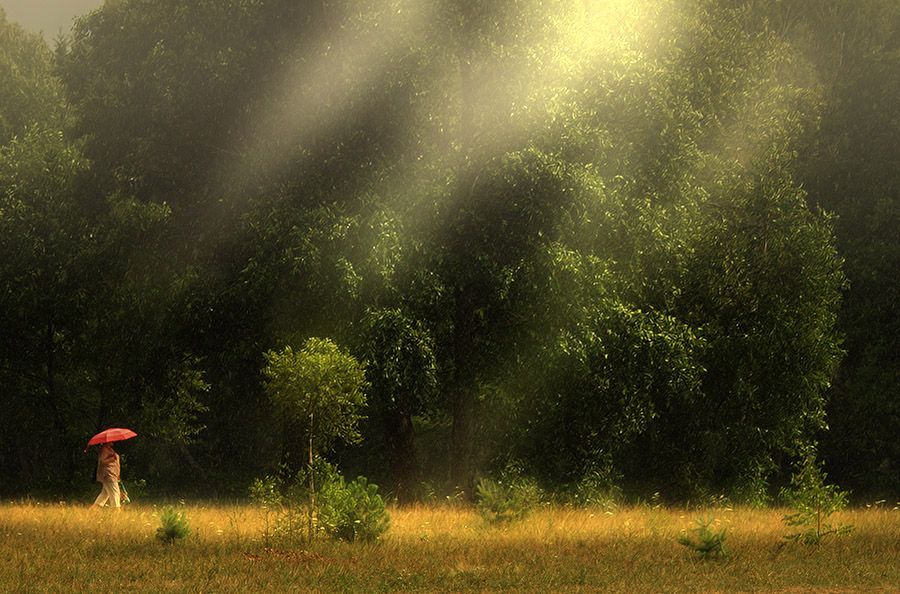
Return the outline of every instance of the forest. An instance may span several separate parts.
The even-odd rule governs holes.
[[[562,501],[597,495],[767,503],[803,464],[820,464],[829,480],[861,499],[900,497],[900,138],[900,6],[895,0],[375,0],[108,0],[51,43],[0,17],[0,496],[56,496],[94,490],[95,455],[83,451],[91,435],[108,427],[130,427],[139,437],[121,444],[124,477],[155,493],[246,497],[253,479],[303,469],[308,428],[281,409],[264,372],[276,355],[328,343],[358,364],[366,380],[356,431],[322,446],[321,456],[350,476],[364,475],[399,502],[471,493],[479,477],[525,477]]]

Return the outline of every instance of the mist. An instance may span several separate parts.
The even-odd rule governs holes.
[[[134,444],[133,468],[167,488],[195,473],[232,490],[301,458],[305,429],[282,422],[261,382],[264,353],[325,338],[367,365],[368,403],[360,445],[346,444],[321,453],[344,472],[365,474],[408,502],[425,483],[433,493],[473,493],[479,478],[517,476],[565,500],[592,488],[681,500],[714,494],[760,503],[803,462],[834,457],[838,477],[856,476],[827,435],[852,432],[864,403],[889,404],[866,386],[888,381],[866,361],[892,362],[891,350],[864,339],[870,311],[888,312],[891,282],[880,262],[891,260],[896,178],[886,164],[894,153],[897,12],[874,0],[838,10],[819,3],[804,12],[798,2],[714,4],[703,0],[498,2],[437,1],[193,3],[158,0],[107,3],[80,19],[68,38],[52,51],[6,18],[0,44],[10,95],[0,103],[4,140],[0,176],[7,331],[18,339],[0,353],[11,420],[47,434],[59,463],[54,485],[76,484],[83,469],[73,453],[80,435],[108,423],[139,426],[148,439]],[[0,473],[40,484],[44,468],[10,439]],[[895,484],[874,470],[865,484]],[[840,51],[821,53],[838,36],[846,42]],[[49,405],[26,415],[35,399]]]

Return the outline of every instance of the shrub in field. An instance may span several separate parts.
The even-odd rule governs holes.
[[[319,528],[331,536],[348,541],[362,540],[367,541],[375,540],[389,528],[389,518],[382,498],[378,493],[377,485],[368,483],[367,479],[361,476],[349,484],[339,475],[323,485],[320,491],[318,514]]]
[[[256,478],[250,486],[250,498],[263,513],[263,535],[266,547],[270,547],[270,537],[273,533],[274,528],[284,509],[284,499],[280,492],[280,482],[276,477],[268,476],[263,479]]]
[[[687,534],[683,534],[678,540],[679,544],[692,548],[699,556],[703,560],[719,558],[724,558],[728,556],[728,551],[724,543],[727,537],[727,528],[723,527],[721,531],[717,532],[712,529],[713,520],[708,518],[698,518],[696,521],[697,527],[690,531],[694,533],[695,539]]]
[[[187,537],[190,532],[189,522],[183,511],[177,511],[170,506],[164,508],[160,516],[161,526],[157,528],[156,534],[156,538],[167,544],[171,544]]]
[[[827,476],[813,457],[808,457],[801,468],[791,479],[791,489],[782,489],[781,496],[797,512],[784,516],[783,522],[789,526],[802,528],[800,532],[789,534],[785,538],[801,542],[805,544],[818,545],[824,537],[831,535],[838,536],[850,533],[853,529],[853,525],[835,525],[826,522],[831,515],[844,509],[847,505],[848,493],[840,491],[836,486],[825,484]]]
[[[309,468],[303,469],[291,478],[283,467],[280,475],[254,479],[249,488],[251,500],[260,512],[263,523],[262,529],[265,546],[270,547],[274,541],[292,547],[296,538],[302,538],[302,523],[304,516],[309,517],[310,513]],[[313,473],[314,484],[327,485],[341,476],[338,470],[332,465],[317,457],[314,462]]]
[[[476,486],[476,509],[483,519],[491,523],[511,521],[526,517],[539,500],[539,492],[535,486],[525,483],[516,482],[508,484],[483,477]]]

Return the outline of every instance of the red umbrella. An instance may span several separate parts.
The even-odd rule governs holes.
[[[97,434],[91,438],[87,445],[89,447],[90,445],[107,443],[129,439],[138,435],[133,431],[126,428],[110,428]],[[84,451],[87,452],[87,446]]]

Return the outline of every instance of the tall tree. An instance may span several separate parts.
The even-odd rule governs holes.
[[[426,411],[433,405],[437,385],[436,364],[431,337],[421,324],[411,319],[398,309],[382,309],[369,311],[363,322],[362,349],[368,362],[367,377],[370,387],[370,402],[381,418],[391,475],[395,486],[394,492],[399,503],[414,502],[422,478],[413,425],[413,417]]]
[[[0,78],[4,83],[0,90],[0,145],[6,144],[12,137],[23,134],[27,127],[36,124],[55,126],[62,121],[63,107],[58,80],[52,76],[52,54],[40,35],[27,33],[19,25],[7,21],[5,13],[0,7]]]
[[[94,192],[89,165],[77,148],[65,140],[62,133],[35,129],[0,151],[0,223],[2,258],[0,277],[3,305],[4,342],[2,353],[2,374],[10,389],[4,403],[5,443],[21,466],[21,476],[34,478],[48,472],[54,483],[71,484],[79,465],[76,456],[83,441],[102,421],[123,420],[119,413],[128,405],[115,403],[107,389],[113,383],[104,353],[121,330],[112,326],[135,297],[127,292],[128,262],[140,238],[152,233],[166,217],[165,208],[141,206],[120,198],[105,200]],[[49,435],[43,455],[33,460],[18,435],[23,431]]]
[[[864,0],[856,3],[790,2],[784,6],[794,17],[782,32],[814,66],[826,100],[819,132],[802,152],[798,177],[807,191],[809,203],[834,212],[837,246],[844,259],[848,283],[838,321],[847,354],[829,396],[828,419],[830,430],[822,435],[822,449],[831,478],[859,493],[880,497],[900,490],[900,453],[893,438],[898,429],[898,399],[892,387],[897,384],[898,357],[896,303],[898,283],[895,271],[900,264],[898,221],[900,214],[900,177],[894,164],[900,156],[900,108],[894,99],[900,88],[900,8],[895,2]]]

